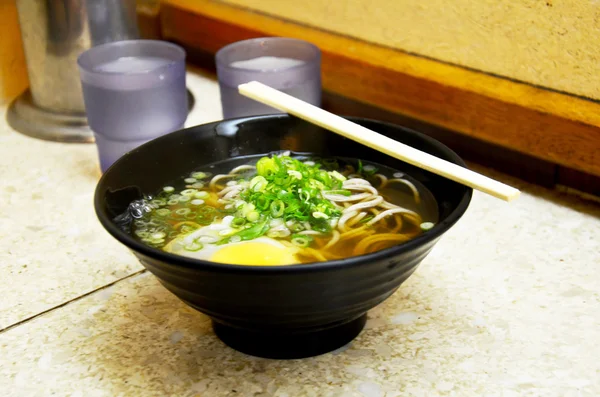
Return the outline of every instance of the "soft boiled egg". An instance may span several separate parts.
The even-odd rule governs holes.
[[[288,247],[275,240],[268,237],[260,237],[253,240],[243,242],[226,244],[217,249],[207,260],[220,263],[243,265],[251,265],[268,266],[287,265],[300,263],[296,258],[295,253],[298,251],[293,248]]]
[[[272,266],[297,264],[301,262],[296,258],[297,248],[286,245],[281,242],[269,237],[263,236],[247,241],[232,242],[216,246],[216,242],[222,239],[231,230],[229,225],[230,219],[224,219],[221,223],[203,227],[183,237],[174,240],[165,247],[164,251],[193,258],[219,263],[241,265]]]

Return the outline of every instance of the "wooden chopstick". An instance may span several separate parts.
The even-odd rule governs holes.
[[[237,86],[240,94],[303,119],[400,160],[467,186],[481,191],[506,201],[514,200],[520,195],[520,191],[512,187],[497,181],[458,165],[439,158],[394,140],[362,126],[289,95],[258,82],[254,81]]]

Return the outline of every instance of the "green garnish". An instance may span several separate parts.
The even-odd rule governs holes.
[[[265,219],[264,221],[257,223],[252,226],[242,230],[224,239],[220,240],[217,244],[218,245],[229,243],[234,236],[237,236],[236,240],[243,241],[252,240],[261,236],[266,233],[269,229],[269,225],[268,220]]]
[[[427,231],[431,229],[435,226],[434,223],[430,222],[424,222],[420,224],[420,227],[422,231]]]
[[[292,236],[291,240],[292,244],[303,248],[308,247],[313,240],[311,236],[305,235],[299,235],[297,234]]]
[[[232,220],[231,225],[231,226],[235,228],[239,228],[243,226],[246,222],[246,219],[240,217],[236,217]]]
[[[374,218],[374,216],[372,215],[368,215],[366,216],[358,222],[361,223],[366,223]]]
[[[199,250],[203,248],[203,244],[199,242],[195,241],[191,243],[184,246],[183,248],[188,251],[194,252]]]
[[[207,174],[203,172],[195,172],[191,174],[191,177],[197,179],[203,179],[207,177]]]
[[[324,193],[329,194],[341,195],[346,196],[351,196],[352,192],[350,190],[340,189],[339,190],[335,190],[329,191],[324,192]]]
[[[258,211],[251,211],[246,215],[246,219],[250,222],[255,222],[259,219],[260,215]]]
[[[191,209],[187,208],[179,208],[181,209],[177,209],[175,212],[177,215],[184,216],[190,213],[191,211]]]
[[[321,168],[321,164],[305,163],[290,156],[263,157],[256,164],[257,174],[251,181],[248,189],[239,196],[247,203],[254,206],[253,210],[260,215],[272,218],[282,218],[286,221],[301,222],[307,221],[312,227],[316,226],[323,231],[329,231],[331,227],[326,220],[341,216],[341,211],[330,201],[324,198],[322,192],[333,194],[351,195],[350,191],[341,188],[345,177],[336,171],[327,171]],[[337,167],[336,161],[324,165],[328,167]],[[247,213],[246,218],[250,220]]]
[[[155,211],[156,215],[161,216],[168,216],[171,212],[170,210],[165,208],[160,208],[162,209],[158,209]]]
[[[285,205],[282,200],[278,199],[272,201],[270,205],[271,213],[274,218],[277,218],[282,217],[285,209]]]
[[[363,166],[362,162],[359,158],[358,162],[358,166],[357,173],[361,175],[367,177],[367,178],[372,176],[377,173],[378,169],[374,166],[370,165]]]

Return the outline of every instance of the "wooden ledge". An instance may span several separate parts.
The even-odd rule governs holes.
[[[595,102],[432,60],[331,33],[217,2],[206,0],[163,0],[160,14],[163,38],[181,43],[189,48],[215,53],[222,46],[244,39],[266,36],[285,36],[307,40],[319,46],[323,54],[322,66],[324,90],[395,113],[401,114],[452,130],[464,135],[592,175],[600,176],[600,104]]]

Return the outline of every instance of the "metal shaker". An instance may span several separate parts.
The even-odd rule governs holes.
[[[93,135],[87,123],[77,63],[77,59],[80,54],[91,47],[109,42],[139,38],[136,15],[136,0],[17,0],[17,7],[30,84],[29,89],[16,99],[9,108],[7,118],[10,125],[19,132],[38,138],[66,142],[94,142]]]

